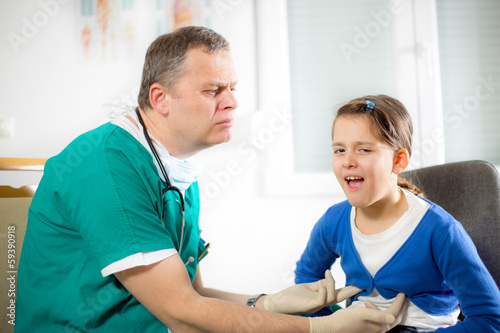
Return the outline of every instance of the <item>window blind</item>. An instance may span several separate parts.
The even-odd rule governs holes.
[[[445,157],[447,162],[475,159],[486,160],[496,165],[500,164],[500,22],[500,0],[437,0],[438,32],[439,39],[445,143]]]
[[[392,37],[391,26],[391,13],[395,11],[386,0],[358,0],[354,2],[342,0],[287,0],[291,94],[293,121],[294,168],[296,172],[313,172],[330,171],[332,154],[331,143],[331,126],[338,107],[353,98],[369,94],[382,94],[395,95],[395,81],[393,73]]]

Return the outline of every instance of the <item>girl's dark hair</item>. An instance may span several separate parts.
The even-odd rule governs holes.
[[[214,53],[222,50],[229,51],[229,44],[224,37],[212,30],[204,27],[194,26],[180,28],[173,32],[159,36],[149,47],[146,53],[140,89],[138,97],[138,103],[141,108],[151,107],[149,96],[150,87],[155,83],[159,83],[173,93],[178,79],[181,74],[183,69],[182,64],[186,57],[188,51],[195,48],[199,48],[208,53]]]
[[[405,106],[398,100],[392,97],[385,95],[370,95],[357,98],[352,100],[340,107],[335,118],[346,116],[363,116],[370,120],[373,125],[374,135],[394,149],[406,148],[411,157],[412,151],[412,141],[413,127],[411,118]],[[410,182],[398,176],[398,185],[403,188],[407,189],[416,195],[424,197],[424,193]],[[372,109],[367,108],[369,101],[374,104]],[[335,123],[335,120],[332,127],[332,138]]]

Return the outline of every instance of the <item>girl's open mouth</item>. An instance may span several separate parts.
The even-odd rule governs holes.
[[[345,180],[349,189],[353,191],[359,189],[362,185],[364,181],[364,178],[355,176],[349,176],[345,178]]]

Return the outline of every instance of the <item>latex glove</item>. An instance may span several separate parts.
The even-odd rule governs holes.
[[[275,294],[266,295],[264,299],[264,307],[266,311],[293,314],[313,313],[324,307],[337,303],[362,291],[362,289],[350,286],[335,290],[335,281],[329,269],[325,271],[325,279],[310,283],[298,284],[283,290]]]
[[[390,330],[399,324],[406,313],[408,306],[407,298],[403,293],[399,293],[396,297],[392,305],[385,311],[395,316],[395,321],[387,327],[386,331]],[[367,300],[363,303],[365,303],[366,308],[372,309],[379,310],[371,301]],[[393,305],[396,304],[396,306]]]
[[[310,333],[317,333],[379,333],[386,332],[401,322],[396,319],[402,311],[401,310],[406,298],[405,294],[398,294],[393,303],[385,312],[379,310],[372,304],[365,308],[361,307],[342,309],[337,311],[330,316],[310,318]]]

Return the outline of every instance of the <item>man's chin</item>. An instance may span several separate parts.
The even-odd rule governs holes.
[[[232,137],[232,134],[230,132],[226,132],[225,135],[221,136],[220,140],[218,140],[220,141],[216,143],[218,144],[225,143],[230,141]]]
[[[214,140],[209,141],[211,142],[206,142],[206,143],[203,149],[205,149],[220,145],[221,144],[229,142],[231,140],[232,136],[231,134],[226,134],[228,135],[222,136]]]

